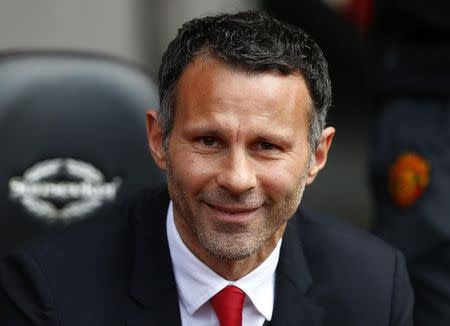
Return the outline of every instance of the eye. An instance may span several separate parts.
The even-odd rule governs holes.
[[[262,142],[260,142],[259,146],[261,147],[259,148],[265,151],[268,151],[273,150],[277,148],[277,146],[271,143],[264,141]]]
[[[202,144],[206,146],[211,147],[215,145],[217,145],[217,139],[215,137],[211,136],[203,136],[199,138],[199,139]]]
[[[256,142],[255,142],[252,147],[253,151],[259,155],[263,155],[265,157],[277,157],[283,150],[281,146],[280,148],[280,145],[274,143],[266,140],[260,140]]]

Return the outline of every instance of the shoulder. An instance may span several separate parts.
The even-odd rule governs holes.
[[[402,254],[382,240],[367,232],[352,226],[334,217],[315,213],[300,211],[297,215],[294,225],[299,233],[301,245],[312,280],[310,295],[316,298],[330,312],[329,316],[343,316],[342,311],[352,311],[345,324],[354,325],[350,320],[360,325],[411,325],[413,302],[413,294],[404,258]]]
[[[381,239],[364,230],[358,228],[338,218],[333,216],[315,212],[300,210],[297,214],[297,227],[301,237],[302,243],[306,250],[313,251],[318,254],[320,253],[331,258],[352,258],[348,263],[356,262],[360,259],[367,262],[369,256],[378,263],[389,258],[394,259],[398,251]]]
[[[96,277],[114,278],[124,274],[126,268],[130,268],[131,262],[135,248],[137,229],[158,229],[163,223],[163,216],[156,215],[163,211],[162,207],[167,205],[163,199],[164,190],[157,190],[145,190],[99,215],[78,223],[57,233],[47,234],[21,248],[17,249],[0,261],[0,285],[8,287],[6,277],[23,274],[40,275],[45,278],[57,288],[66,289]]]
[[[297,217],[296,226],[300,235],[301,244],[313,281],[312,293],[322,297],[325,305],[331,310],[343,310],[347,308],[352,309],[355,314],[361,314],[370,313],[371,318],[377,318],[381,320],[389,320],[396,325],[409,325],[413,302],[413,296],[410,282],[403,256],[399,251],[373,235],[355,227],[335,217],[315,213],[300,211]]]
[[[297,217],[297,225],[304,253],[313,274],[320,275],[326,275],[331,278],[358,282],[370,281],[373,286],[385,284],[392,282],[398,264],[404,264],[402,254],[381,239],[338,218],[324,214],[300,211]]]
[[[42,318],[52,320],[59,318],[55,314],[60,313],[68,317],[77,312],[73,306],[100,311],[103,304],[114,302],[121,299],[127,290],[132,271],[136,247],[136,234],[147,229],[159,232],[164,219],[157,211],[163,211],[162,206],[167,206],[161,191],[146,191],[101,215],[79,223],[59,233],[44,237],[4,258],[0,264],[0,305],[5,307],[5,315],[0,317],[0,325],[5,320],[14,320],[24,318],[28,320],[38,320]],[[18,314],[17,306],[21,310]]]
[[[47,289],[52,288],[52,292],[66,291],[77,291],[83,282],[88,282],[92,275],[92,269],[96,268],[96,275],[107,275],[107,266],[123,260],[127,251],[131,248],[132,242],[133,223],[131,219],[112,208],[102,214],[80,222],[57,232],[47,233],[42,235],[25,246],[20,247],[2,259],[0,263],[0,288],[6,289],[11,295],[28,292],[26,288],[18,288],[23,286],[27,287],[39,285],[40,289],[32,289],[36,293],[48,297]]]

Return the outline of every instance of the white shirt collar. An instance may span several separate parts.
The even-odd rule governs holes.
[[[173,214],[173,205],[170,201],[167,217],[167,235],[172,262],[180,300],[185,307],[188,313],[192,315],[202,306],[206,303],[218,292],[228,285],[232,284],[242,289],[258,311],[262,314],[265,319],[270,321],[272,316],[274,300],[275,286],[275,271],[278,263],[282,239],[280,239],[276,247],[263,263],[251,272],[242,278],[234,282],[229,281],[223,278],[198,259],[186,246],[182,240],[175,226]]]

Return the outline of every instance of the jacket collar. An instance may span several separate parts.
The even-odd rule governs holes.
[[[133,313],[127,325],[137,326],[166,325],[181,325],[176,283],[174,276],[166,234],[166,227],[165,223],[169,198],[167,191],[158,190],[141,197],[138,203],[128,209],[128,213],[135,220],[136,240],[135,257],[131,281],[130,295],[138,304],[142,306],[141,313]],[[308,291],[312,284],[312,279],[302,247],[300,237],[298,215],[297,213],[289,222],[284,235],[276,277],[276,290],[272,326],[287,326],[300,325],[317,326],[322,325],[323,311],[321,307],[308,298]]]
[[[278,265],[276,273],[276,291],[275,296],[274,311],[271,326],[288,326],[299,325],[318,326],[323,324],[323,319],[324,313],[323,308],[312,300],[308,295],[309,291],[312,287],[313,281],[302,246],[300,236],[300,213],[297,212],[288,223],[284,236]]]
[[[167,191],[157,191],[146,193],[127,212],[135,222],[136,243],[134,264],[131,279],[130,295],[142,308],[139,313],[133,312],[127,325],[139,326],[164,325],[181,325],[176,284],[172,267],[166,234],[166,217],[169,198]]]

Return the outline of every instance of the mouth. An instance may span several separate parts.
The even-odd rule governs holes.
[[[259,207],[234,206],[230,205],[221,205],[223,204],[215,205],[205,202],[210,212],[211,217],[224,222],[243,223],[248,222],[255,214]]]

